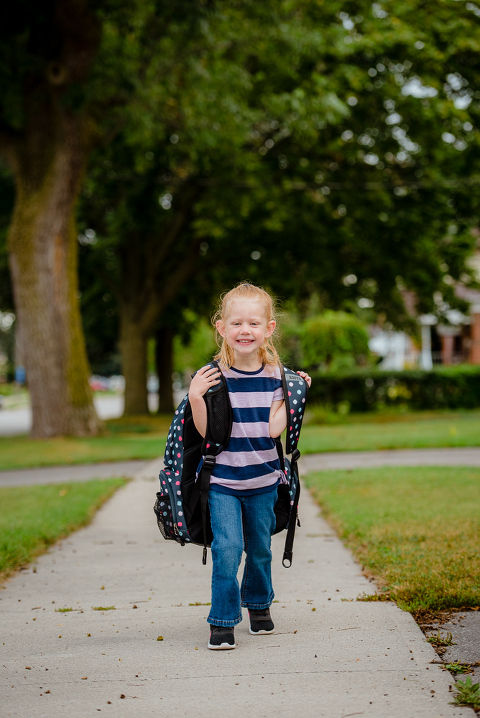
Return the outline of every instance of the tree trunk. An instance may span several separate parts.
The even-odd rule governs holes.
[[[16,179],[16,201],[8,238],[9,255],[16,309],[26,344],[25,361],[33,415],[32,437],[46,437],[65,435],[88,436],[97,434],[102,425],[95,412],[89,381],[89,370],[80,316],[77,273],[77,240],[74,217],[75,205],[83,176],[89,147],[88,134],[83,116],[51,106],[38,108],[40,116],[32,117],[32,124],[17,138],[10,154],[12,168]]]
[[[125,380],[125,415],[148,414],[147,373],[147,339],[154,334],[155,328],[163,311],[168,307],[184,282],[188,281],[195,269],[198,258],[200,239],[194,237],[175,271],[169,271],[162,277],[160,271],[153,270],[157,257],[149,253],[141,260],[142,240],[134,237],[123,249],[121,256],[122,272],[120,310],[120,349],[122,357],[122,369]],[[158,245],[163,248],[166,243]],[[184,215],[189,218],[189,212]]]
[[[143,333],[139,323],[136,318],[131,306],[123,303],[120,306],[120,347],[122,359],[122,369],[125,380],[125,397],[124,416],[149,414],[147,390],[147,336]]]
[[[173,360],[173,347],[174,333],[171,327],[160,327],[157,331],[155,337],[156,342],[155,349],[155,358],[157,374],[159,381],[159,399],[158,414],[169,414],[173,413],[174,409],[172,386]]]

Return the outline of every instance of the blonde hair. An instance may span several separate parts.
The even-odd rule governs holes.
[[[242,282],[221,297],[217,310],[212,320],[215,327],[217,321],[225,321],[228,315],[230,305],[234,301],[243,301],[247,300],[260,302],[265,312],[267,323],[275,319],[275,306],[274,301],[270,294],[261,288],[246,282]],[[265,338],[263,345],[259,348],[259,357],[263,365],[267,367],[273,367],[280,366],[281,361],[274,344],[272,336]],[[233,367],[234,361],[234,351],[216,329],[216,339],[219,346],[219,351],[214,358],[227,368]]]

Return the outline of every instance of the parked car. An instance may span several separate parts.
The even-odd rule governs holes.
[[[108,378],[97,375],[92,375],[89,380],[90,386],[93,391],[108,391],[109,389]]]

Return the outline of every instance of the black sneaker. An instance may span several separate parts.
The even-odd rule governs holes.
[[[269,608],[264,609],[257,609],[259,610],[249,609],[250,625],[249,632],[254,635],[263,634],[271,634],[274,630],[274,624],[271,618]]]
[[[227,650],[236,648],[234,633],[234,627],[226,627],[214,625],[211,625],[210,637],[208,645],[208,648],[214,650]]]

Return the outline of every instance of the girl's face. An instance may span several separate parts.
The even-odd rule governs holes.
[[[230,304],[227,317],[223,320],[217,321],[216,326],[219,333],[233,350],[236,356],[246,358],[258,353],[266,338],[272,335],[276,325],[275,319],[268,321],[261,302],[254,300],[234,301]]]

